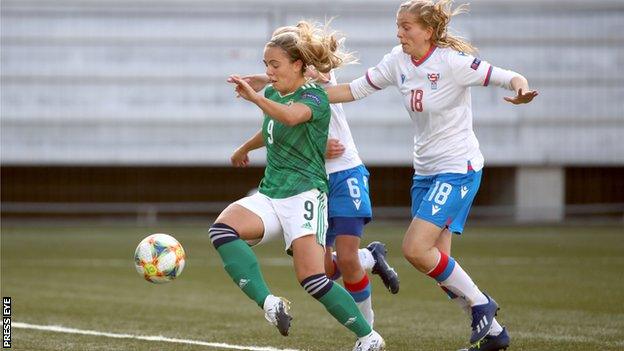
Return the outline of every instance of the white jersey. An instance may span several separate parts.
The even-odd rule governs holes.
[[[331,112],[331,116],[329,128],[329,139],[338,139],[345,148],[344,152],[340,157],[332,159],[326,159],[325,165],[327,174],[329,174],[348,169],[361,165],[362,163],[355,145],[343,108],[342,104],[330,104]],[[337,85],[337,82],[333,71],[330,71],[330,80],[326,83],[319,83],[324,87]]]
[[[418,60],[403,52],[401,46],[397,46],[376,66],[369,69],[364,77],[358,78],[349,84],[354,98],[359,99],[390,86],[396,86],[403,96],[404,104],[413,122],[414,134],[413,166],[417,175],[431,175],[443,173],[466,173],[468,161],[476,172],[483,167],[484,161],[478,142],[473,130],[470,86],[482,86],[495,85],[511,89],[510,81],[517,73],[495,67],[488,63],[472,56],[452,49],[432,46],[428,53]]]

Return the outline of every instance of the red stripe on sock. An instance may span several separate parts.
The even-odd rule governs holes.
[[[351,292],[356,292],[360,291],[364,289],[368,286],[369,282],[369,280],[367,274],[365,274],[363,278],[359,282],[355,283],[349,283],[345,281],[344,280],[345,289]]]
[[[429,273],[427,274],[434,279],[438,276],[443,272],[448,264],[448,256],[444,253],[440,251],[440,260],[435,268]]]

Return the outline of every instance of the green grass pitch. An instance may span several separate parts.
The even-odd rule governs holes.
[[[207,235],[206,227],[187,226],[150,228],[126,226],[86,226],[76,227],[3,225],[1,234],[2,296],[12,296],[12,322],[58,326],[119,334],[150,335],[221,343],[316,351],[351,350],[355,338],[327,314],[321,304],[305,293],[296,281],[290,258],[283,253],[282,243],[278,242],[256,249],[266,279],[274,294],[287,297],[292,303],[293,324],[290,337],[283,337],[264,320],[262,311],[243,295],[225,273]],[[511,350],[624,350],[624,228],[620,226],[602,227],[472,227],[460,238],[455,238],[452,254],[482,289],[495,297],[501,307],[499,321],[508,327],[512,340]],[[368,227],[364,242],[382,240],[388,244],[390,261],[401,275],[401,289],[397,296],[385,291],[378,277],[373,276],[373,300],[376,316],[375,328],[385,337],[388,350],[455,350],[465,346],[469,335],[469,321],[456,305],[450,302],[432,280],[417,272],[401,257],[400,246],[406,223],[374,223]],[[226,350],[206,346],[72,334],[12,328],[13,350]],[[163,285],[154,285],[145,281],[135,272],[132,259],[134,248],[142,238],[153,232],[170,233],[180,240],[187,253],[187,265],[179,280]]]

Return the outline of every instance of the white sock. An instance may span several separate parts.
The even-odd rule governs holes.
[[[360,311],[371,327],[372,328],[373,328],[374,318],[374,312],[372,308],[372,296],[369,296],[368,298],[363,301],[359,302],[356,303]]]
[[[496,318],[493,318],[492,326],[489,332],[488,331],[488,335],[496,336],[500,334],[501,333],[503,329],[501,325],[497,322]]]
[[[372,269],[375,264],[375,260],[372,255],[372,254],[368,249],[364,248],[358,250],[358,254],[360,263],[363,268],[363,269],[368,270]]]
[[[459,297],[464,297],[470,304],[472,306],[489,303],[487,297],[481,292],[473,281],[456,261],[455,265],[451,273],[447,279],[439,283],[449,289]]]
[[[471,309],[471,307],[467,300],[459,296],[452,299],[452,300],[457,302],[457,303],[460,307],[465,313],[468,317],[470,319],[472,318]]]

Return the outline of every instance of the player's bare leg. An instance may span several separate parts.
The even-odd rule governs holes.
[[[469,342],[474,343],[484,338],[491,329],[498,306],[494,300],[481,292],[469,276],[455,260],[435,246],[441,235],[446,235],[443,229],[427,221],[418,218],[414,218],[404,237],[403,246],[403,253],[407,260],[417,269],[435,279],[444,287],[454,294],[467,300],[471,306],[472,322],[472,334]]]
[[[237,204],[230,204],[219,216],[209,230],[211,240],[222,260],[225,269],[235,283],[248,297],[256,302],[265,312],[265,318],[272,324],[276,326],[282,335],[287,336],[291,318],[288,314],[288,304],[287,300],[272,295],[261,273],[256,256],[247,244],[246,240],[254,240],[262,237],[264,230],[264,226],[261,218],[251,211]]]

